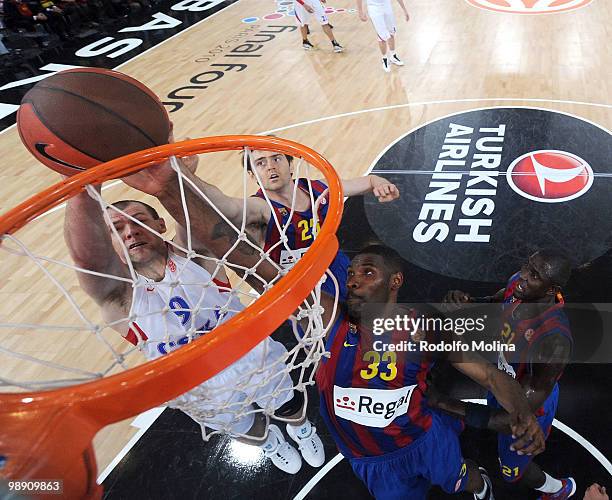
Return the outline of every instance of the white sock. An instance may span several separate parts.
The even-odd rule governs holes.
[[[483,476],[483,481],[484,483],[483,488],[480,492],[476,492],[475,495],[478,499],[484,499],[488,493],[488,485],[486,481],[485,481]]]
[[[552,477],[545,472],[544,473],[545,477],[545,481],[543,485],[535,489],[544,493],[553,493],[557,492],[561,489],[563,485],[561,481]]]
[[[289,424],[293,429],[294,430],[296,435],[301,438],[309,438],[312,432],[312,426],[308,419],[302,424],[300,425],[293,425]]]
[[[275,433],[271,432],[269,432],[266,440],[262,445],[261,443],[260,448],[264,450],[266,452],[270,452],[275,450],[279,445],[280,444],[278,439]]]

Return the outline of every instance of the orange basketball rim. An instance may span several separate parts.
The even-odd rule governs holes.
[[[0,457],[4,458],[0,476],[12,480],[63,479],[64,498],[100,498],[103,490],[96,483],[97,472],[92,444],[93,436],[104,426],[130,417],[174,398],[210,378],[243,356],[283,323],[314,288],[338,251],[337,230],[342,216],[343,196],[340,180],[330,163],[315,151],[298,143],[274,137],[232,135],[195,139],[157,147],[123,157],[97,166],[56,184],[29,199],[0,217],[0,235],[12,234],[35,218],[84,190],[87,184],[95,184],[129,175],[169,157],[249,148],[276,151],[302,159],[323,172],[329,187],[329,204],[328,215],[314,243],[289,273],[252,305],[210,333],[163,357],[113,376],[79,385],[41,392],[0,394]],[[236,331],[248,331],[250,335],[236,335]]]

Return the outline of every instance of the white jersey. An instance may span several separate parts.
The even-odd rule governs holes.
[[[387,40],[396,33],[396,23],[390,0],[366,0],[367,9],[372,23],[380,41],[385,41]]]
[[[213,280],[209,272],[191,260],[169,252],[163,280],[156,282],[138,274],[138,278],[146,284],[135,289],[131,311],[136,318],[126,338],[131,342],[137,343],[147,359],[152,360],[170,352],[209,332],[244,309],[243,305],[229,290],[229,286],[220,288]],[[201,425],[204,435],[206,427],[227,432],[234,435],[244,435],[254,423],[254,411],[252,405],[244,402],[248,399],[255,402],[262,408],[272,411],[277,409],[293,397],[292,379],[284,372],[284,357],[287,352],[283,345],[268,337],[237,361],[197,387],[169,402],[169,406],[181,409]]]
[[[314,11],[312,15],[315,17],[320,25],[330,24],[324,7],[319,0],[300,0],[302,1],[294,0],[294,12],[297,23],[301,26],[305,26],[309,24],[311,14],[306,10],[302,4],[302,2],[310,6]]]
[[[242,303],[228,291],[221,291],[213,281],[209,272],[194,262],[174,253],[169,253],[163,280],[156,282],[141,275],[137,277],[147,285],[137,287],[133,297],[132,314],[137,318],[132,329],[128,335],[128,341],[144,340],[141,349],[147,359],[152,360],[170,352],[189,342],[189,336],[193,340],[203,335],[244,309]]]

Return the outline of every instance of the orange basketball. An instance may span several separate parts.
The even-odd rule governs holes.
[[[126,75],[112,70],[93,68],[79,68],[60,72],[37,83],[24,97],[17,115],[17,126],[22,141],[29,151],[41,162],[50,168],[65,175],[72,175],[101,163],[138,151],[167,143],[171,127],[167,112],[155,94],[140,82]]]

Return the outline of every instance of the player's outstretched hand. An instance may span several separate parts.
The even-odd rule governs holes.
[[[314,9],[310,6],[305,4],[304,7],[307,11],[307,12],[312,14],[313,12],[314,14]]]
[[[361,13],[360,12],[359,17],[362,22],[367,22],[368,18],[366,14],[365,13]]]
[[[459,290],[450,290],[446,295],[443,300],[444,304],[445,303],[451,304],[459,306],[463,304],[471,302],[472,298],[470,294]]]
[[[586,491],[583,500],[610,500],[606,492],[606,488],[601,486],[597,483],[593,483]]]
[[[408,11],[404,11],[405,17],[405,18],[407,22],[410,21],[410,17]]]
[[[510,447],[520,455],[536,455],[545,450],[545,438],[541,428],[538,423],[534,415],[531,413],[524,414],[520,413],[512,414],[512,420],[511,427],[513,438],[516,439]]]
[[[129,186],[140,191],[153,196],[157,196],[164,192],[170,182],[176,182],[177,174],[172,168],[169,160],[168,160],[146,168],[134,174],[122,178],[121,180]]]
[[[398,189],[394,184],[383,178],[372,175],[370,181],[372,184],[372,192],[377,198],[379,202],[383,203],[392,201],[398,198],[400,194]]]

